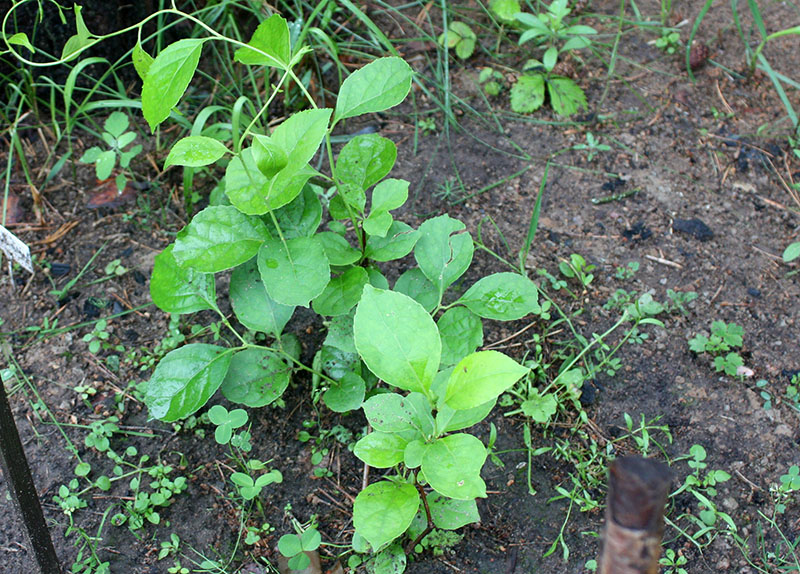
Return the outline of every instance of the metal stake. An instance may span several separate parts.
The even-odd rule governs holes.
[[[41,574],[60,574],[61,570],[48,528],[47,528],[38,496],[23,449],[2,381],[0,381],[0,466],[8,482],[14,503],[22,517],[28,539]]]

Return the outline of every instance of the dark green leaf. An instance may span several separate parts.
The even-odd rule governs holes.
[[[458,301],[466,306],[474,313],[484,318],[507,321],[519,319],[530,313],[541,313],[541,308],[538,301],[538,291],[536,285],[528,278],[516,273],[505,272],[490,275],[481,279],[472,286]]]
[[[323,400],[328,408],[335,412],[348,412],[359,408],[363,402],[365,394],[366,386],[362,378],[353,372],[347,372],[336,384],[332,384],[330,388],[323,394]]]
[[[353,267],[336,277],[332,278],[321,294],[313,300],[312,305],[315,312],[324,316],[333,316],[346,314],[358,303],[364,286],[368,283],[368,273],[361,267]]]
[[[235,314],[240,323],[250,329],[267,333],[276,337],[280,335],[293,314],[294,307],[280,304],[274,301],[265,290],[256,261],[253,259],[235,268],[231,276],[230,285],[230,299]]]
[[[202,407],[220,386],[228,370],[233,351],[212,345],[195,343],[184,346],[170,352],[160,361],[146,387],[145,400],[151,417],[170,422],[189,416]]]
[[[437,323],[442,343],[442,366],[449,366],[457,363],[466,356],[473,352],[483,344],[483,330],[481,320],[468,309],[461,307],[455,307],[446,311],[439,319]]]
[[[174,245],[170,245],[155,258],[154,266],[150,282],[150,292],[153,302],[163,311],[176,314],[189,313],[212,308],[216,297],[214,275],[202,273],[189,268],[183,268],[178,265],[172,253]]]
[[[419,303],[426,311],[430,312],[435,308],[439,301],[438,290],[425,276],[420,267],[412,267],[403,273],[397,280],[394,287],[395,291],[402,293],[410,297]]]
[[[248,348],[235,354],[232,359],[226,376],[222,384],[221,389],[224,395],[229,401],[255,408],[266,406],[280,397],[288,386],[292,370],[277,354],[267,349],[259,348]]]
[[[403,222],[398,221],[394,221],[384,237],[372,236],[368,237],[365,253],[366,257],[374,261],[383,262],[395,260],[405,256],[412,251],[420,236],[419,232]]]
[[[173,252],[175,258],[180,265],[191,267],[202,272],[216,272],[234,267],[252,258],[264,242],[270,239],[270,235],[265,225],[257,218],[243,214],[233,206],[211,206],[198,213],[186,227],[178,234]]]
[[[330,272],[329,263],[320,242],[314,238],[300,237],[286,241],[285,245],[279,240],[271,240],[264,243],[258,254],[258,267],[266,290],[275,301],[288,306],[308,306],[310,301],[321,294],[330,280]]]
[[[467,270],[472,260],[474,246],[470,234],[464,231],[466,226],[461,222],[445,214],[425,221],[419,228],[420,238],[414,249],[414,256],[420,268],[426,276],[438,289],[440,294]]]

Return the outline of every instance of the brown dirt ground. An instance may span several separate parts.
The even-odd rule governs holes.
[[[654,37],[637,30],[624,35],[616,75],[594,123],[562,124],[545,109],[526,122],[499,115],[504,131],[500,134],[486,118],[508,107],[503,96],[484,105],[475,83],[482,58],[453,66],[453,92],[481,111],[479,119],[466,113],[447,141],[441,133],[422,137],[414,154],[412,115],[394,116],[382,123],[382,133],[399,143],[399,161],[392,175],[412,181],[413,198],[401,218],[414,225],[427,215],[445,212],[464,221],[474,236],[481,221],[491,216],[514,251],[524,238],[547,158],[560,150],[547,179],[538,233],[526,265],[533,275],[540,267],[556,274],[558,262],[576,252],[597,266],[595,281],[578,302],[558,299],[567,309],[586,308],[578,324],[585,336],[605,330],[616,319],[601,306],[621,286],[665,300],[667,289],[699,293],[686,315],[669,315],[664,329],[647,327],[647,341],[622,347],[622,368],[614,377],[598,376],[596,399],[587,407],[594,439],[602,443],[624,433],[623,412],[668,424],[675,441],[664,448],[673,459],[698,443],[707,449],[709,466],[732,474],[715,499],[756,553],[761,512],[772,515],[769,486],[800,460],[800,420],[786,404],[765,411],[754,382],[764,378],[773,396],[781,396],[791,373],[800,369],[798,314],[800,307],[798,276],[788,278],[778,255],[797,235],[798,217],[784,184],[800,166],[774,127],[784,112],[767,77],[739,81],[710,63],[697,71],[697,83],[689,82],[679,57],[668,57],[646,42]],[[117,257],[132,271],[117,279],[75,289],[66,299],[55,301],[47,275],[2,277],[4,342],[33,386],[21,385],[11,401],[61,560],[71,565],[77,550],[63,537],[67,520],[51,499],[75,468],[59,430],[32,410],[34,387],[59,422],[83,426],[112,412],[114,393],[149,376],[124,364],[118,373],[109,371],[80,338],[92,328],[85,325],[43,338],[24,330],[57,315],[59,329],[92,320],[91,296],[110,303],[101,316],[131,308],[137,309],[111,321],[112,340],[131,348],[153,348],[167,328],[168,318],[149,303],[147,282],[154,258],[186,218],[171,192],[179,182],[173,174],[161,177],[133,202],[112,209],[90,210],[85,205],[95,186],[89,169],[78,164],[60,182],[43,191],[47,203],[42,224],[36,222],[19,173],[14,184],[28,217],[12,229],[46,261],[70,264],[70,274],[54,280],[60,288],[82,268],[101,245],[106,246],[84,279],[100,279],[104,265]],[[569,485],[569,466],[547,454],[533,459],[534,496],[528,493],[520,417],[504,417],[500,410],[490,419],[497,425],[504,469],[487,463],[484,473],[491,495],[479,503],[482,523],[465,529],[465,540],[442,557],[426,555],[409,565],[408,572],[575,573],[597,554],[601,513],[573,510],[564,535],[571,557],[541,557],[559,533],[567,508],[565,501],[549,502],[558,484]],[[173,564],[155,560],[159,542],[176,531],[187,554],[190,547],[211,557],[230,555],[239,520],[220,470],[226,456],[216,445],[147,418],[140,404],[128,400],[123,426],[153,437],[118,436],[112,444],[121,451],[129,444],[175,467],[189,479],[189,490],[161,515],[171,526],[147,527],[134,536],[125,528],[106,526],[100,550],[115,572],[162,573]],[[308,449],[295,439],[303,421],[315,418],[302,375],[284,397],[286,408],[251,411],[254,455],[282,470],[285,480],[263,497],[268,519],[279,535],[290,528],[282,511],[288,502],[301,520],[317,514],[325,541],[347,544],[351,500],[360,487],[361,467],[344,446],[333,449],[331,479],[313,479]],[[744,326],[743,358],[754,376],[741,380],[716,374],[707,359],[690,353],[686,341],[718,319]],[[701,553],[668,527],[669,546],[686,554],[689,572],[755,572],[731,539],[721,536]],[[728,3],[713,6],[697,37],[710,46],[712,60],[732,70],[742,70],[743,48],[731,24]],[[4,494],[0,500],[0,570],[11,574],[35,571],[14,508]],[[524,174],[456,204],[437,194],[456,166],[468,195],[528,167]],[[576,73],[592,105],[601,100],[607,70],[591,57]],[[786,39],[770,45],[766,53],[774,67],[790,76],[798,67],[797,40]],[[75,519],[91,534],[105,509],[124,491],[94,497]],[[796,7],[771,2],[762,9],[770,32],[798,19]],[[588,163],[585,152],[568,150],[589,130],[613,148]],[[301,335],[307,359],[324,334],[322,326],[300,318],[290,328]],[[675,230],[675,219],[701,219],[714,234],[705,241]],[[640,189],[635,196],[595,206],[590,198],[607,196],[613,173],[625,181],[618,190]],[[86,428],[65,426],[66,435],[98,469],[110,462],[82,447]],[[504,268],[494,258],[481,253],[464,283]],[[790,540],[800,537],[800,514],[795,503],[778,522]],[[321,429],[340,423],[357,433],[363,423],[358,415],[343,417],[322,412]],[[486,343],[501,340],[527,325],[522,323],[486,326]],[[497,233],[486,222],[482,227],[485,244],[510,259]],[[614,270],[630,261],[642,264],[633,281],[615,280]],[[676,7],[675,20],[694,19],[702,4],[696,1]],[[529,335],[520,335],[507,350],[519,358],[532,345]],[[98,389],[88,407],[71,388],[86,383]],[[698,507],[690,496],[674,501],[671,517]],[[276,536],[252,554],[274,560]],[[594,12],[615,14],[619,4],[595,1]],[[641,13],[658,15],[658,3],[640,2]],[[64,237],[50,241],[52,232],[77,221]],[[534,429],[533,446],[548,445],[550,439]],[[42,141],[25,141],[32,157],[41,152]],[[775,531],[766,531],[766,547],[775,548]],[[477,435],[488,439],[488,422],[477,426]],[[680,480],[688,473],[685,463],[675,463]],[[778,572],[777,567],[758,562],[765,571]],[[424,110],[426,97],[418,92],[417,103]]]

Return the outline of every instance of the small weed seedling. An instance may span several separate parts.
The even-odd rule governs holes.
[[[499,95],[503,88],[505,83],[505,79],[502,73],[490,67],[487,67],[482,69],[479,75],[479,82],[482,86],[486,95],[493,97]]]
[[[631,261],[625,266],[617,267],[614,277],[619,280],[624,281],[629,281],[634,277],[640,266],[639,262],[635,261]]]
[[[741,347],[743,343],[743,328],[735,324],[730,324],[717,320],[712,323],[710,336],[698,335],[689,340],[689,348],[698,355],[708,353],[714,357],[714,365],[717,372],[722,372],[733,377],[739,375],[739,368],[744,365],[744,361],[738,353],[732,351],[733,348]]]
[[[591,273],[597,266],[588,264],[584,258],[578,254],[571,254],[569,261],[562,261],[559,265],[559,270],[562,275],[570,279],[575,279],[584,289],[588,288],[595,276]]]
[[[572,149],[580,151],[583,150],[587,150],[587,161],[592,162],[595,157],[601,152],[610,151],[611,147],[606,144],[601,144],[599,138],[596,138],[591,132],[587,132],[586,137],[586,143],[582,143],[573,145]]]
[[[598,32],[591,26],[570,23],[568,17],[571,12],[567,0],[553,0],[547,10],[537,15],[523,12],[518,13],[514,16],[524,30],[519,39],[519,45],[532,41],[544,50],[541,60],[531,59],[524,65],[523,74],[511,88],[511,108],[518,113],[530,113],[541,107],[545,100],[545,86],[549,95],[550,105],[557,114],[564,116],[572,115],[580,109],[586,107],[586,98],[584,92],[572,79],[557,75],[554,71],[560,54],[589,47],[591,43],[590,37]]]
[[[305,553],[316,551],[319,547],[322,541],[321,536],[317,529],[312,526],[304,530],[301,529],[297,534],[287,534],[282,536],[278,542],[278,551],[285,557],[289,559],[288,564],[289,569],[296,571],[305,570],[310,564],[310,557]]]
[[[661,36],[657,39],[653,41],[654,45],[661,50],[671,55],[681,49],[680,36],[680,32],[677,30],[669,28],[663,28],[661,32]]]
[[[462,59],[467,59],[474,53],[477,40],[477,36],[473,31],[466,23],[459,21],[454,21],[449,23],[447,31],[438,37],[438,43],[442,46],[447,46],[448,49],[454,49],[457,56]]]
[[[676,553],[673,549],[669,548],[665,550],[663,557],[659,559],[659,564],[665,567],[664,574],[688,574],[688,571],[684,567],[687,563],[687,558],[681,553]]]
[[[104,130],[101,136],[108,148],[104,150],[96,146],[92,147],[86,151],[79,160],[84,163],[94,164],[97,178],[100,181],[108,179],[111,175],[118,162],[122,170],[127,170],[132,159],[142,151],[142,144],[135,145],[126,151],[125,148],[135,140],[136,134],[129,130],[129,118],[125,113],[115,110],[106,120],[104,124]],[[119,192],[123,190],[128,180],[127,175],[123,172],[116,176],[116,184]]]

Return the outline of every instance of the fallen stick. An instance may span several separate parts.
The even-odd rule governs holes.
[[[659,569],[658,561],[661,550],[661,542],[664,528],[663,513],[671,482],[672,474],[668,466],[655,460],[638,457],[625,457],[614,460],[609,471],[609,487],[603,541],[603,550],[598,574],[657,574]]]

